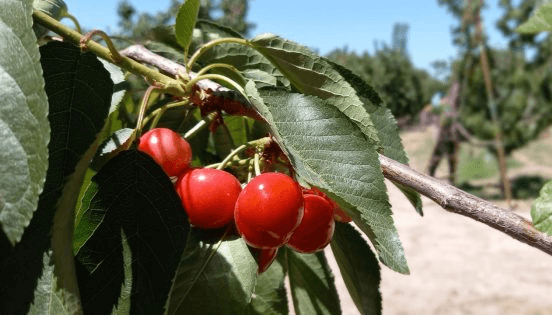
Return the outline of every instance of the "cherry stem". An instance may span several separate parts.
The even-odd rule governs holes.
[[[82,30],[80,25],[77,19],[72,15],[68,13],[64,15],[63,18],[67,18],[71,20],[74,24],[77,32],[82,33]]]
[[[145,113],[148,106],[148,102],[151,94],[154,90],[163,88],[157,85],[152,85],[150,86],[149,86],[144,95],[142,99],[142,103],[141,105],[139,114],[138,119],[135,130],[135,137],[139,138],[141,134],[142,125]]]
[[[188,82],[186,84],[185,89],[188,93],[190,92],[192,87],[199,81],[207,79],[212,80],[219,80],[225,82],[233,87],[240,93],[245,97],[247,97],[243,88],[237,83],[231,79],[225,76],[217,74],[202,74],[204,75],[199,75],[194,78]]]
[[[198,76],[202,75],[206,73],[210,70],[216,68],[226,68],[230,70],[234,73],[240,77],[242,77],[242,76],[238,69],[231,65],[222,63],[214,63],[216,64],[211,64],[207,66],[206,66],[199,71],[198,71],[196,75]]]
[[[120,63],[123,59],[123,58],[117,50],[114,45],[109,36],[104,32],[100,30],[96,29],[93,30],[85,34],[80,40],[80,44],[81,50],[86,50],[87,48],[87,42],[95,35],[99,35],[106,43],[110,52],[112,58],[116,63]]]
[[[216,169],[221,170],[225,167],[228,162],[235,156],[243,151],[247,148],[248,148],[248,144],[243,144],[234,150],[227,156],[225,158],[219,165]]]
[[[249,160],[248,170],[247,183],[251,181],[253,172],[254,165],[253,167],[253,161],[251,160]]]
[[[169,109],[182,106],[185,106],[189,104],[189,100],[179,101],[181,102],[170,103],[165,105],[159,108],[154,111],[144,119],[143,124],[145,125],[154,115],[155,117],[150,127],[150,129],[152,129],[156,127],[160,119],[165,112]]]
[[[183,138],[188,139],[194,136],[206,127],[216,118],[217,114],[218,113],[214,112],[206,116],[187,132],[185,134]]]
[[[202,54],[204,53],[211,48],[218,45],[225,43],[234,43],[246,46],[249,46],[249,42],[247,40],[238,38],[219,38],[221,39],[216,39],[209,42],[208,42],[202,46],[191,56],[186,65],[186,67],[187,71],[191,71],[192,67]]]
[[[117,64],[117,66],[137,75],[144,77],[165,87],[166,91],[171,94],[178,96],[188,96],[184,90],[181,82],[164,74],[159,71],[127,57],[123,57],[120,61],[115,59],[112,53],[109,49],[94,41],[88,41],[86,44],[87,49],[101,58],[111,63]],[[42,25],[52,31],[62,36],[66,40],[77,45],[81,44],[82,34],[51,17],[45,13],[34,9],[33,14],[34,21]]]
[[[260,166],[259,155],[258,153],[255,153],[254,158],[254,164],[255,176],[257,176],[261,174]]]

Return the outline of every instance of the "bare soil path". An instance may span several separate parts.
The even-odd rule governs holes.
[[[408,276],[396,273],[382,266],[383,315],[432,314],[539,315],[552,314],[552,257],[538,250],[521,243],[498,231],[465,217],[447,212],[427,198],[423,198],[425,217],[417,215],[405,197],[393,185],[387,184],[394,213],[394,219],[407,256],[411,272]],[[552,175],[552,158],[548,158],[552,150],[552,137],[548,137],[517,153],[514,157],[525,165],[511,172],[517,174],[531,174]],[[403,134],[403,142],[411,157],[411,164],[415,169],[423,171],[427,161],[433,139],[429,130]],[[328,258],[336,275],[336,283],[341,298],[343,314],[359,314],[348,294],[330,250],[327,250]],[[517,206],[516,213],[528,218],[532,200],[516,201]]]

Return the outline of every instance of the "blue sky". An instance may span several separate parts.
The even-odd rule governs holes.
[[[430,70],[430,63],[437,59],[448,59],[456,56],[457,50],[452,44],[450,28],[457,23],[444,8],[438,6],[436,0],[388,0],[384,1],[372,0],[344,0],[336,1],[322,0],[316,1],[282,0],[275,1],[261,0],[251,0],[248,20],[257,24],[252,35],[268,32],[274,33],[313,48],[317,48],[321,54],[325,54],[335,48],[348,46],[349,50],[360,53],[364,51],[374,53],[374,40],[390,42],[394,22],[409,23],[408,50],[412,61],[418,67]],[[66,0],[70,12],[87,28],[100,28],[109,32],[117,30],[116,1],[101,0],[89,1]],[[494,25],[502,12],[496,1],[486,1],[488,7],[481,13],[486,31],[492,47],[504,47],[506,42]],[[148,1],[144,0],[129,0],[141,12],[154,12],[168,8],[169,0]]]

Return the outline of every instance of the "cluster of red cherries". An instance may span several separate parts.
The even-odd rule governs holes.
[[[275,258],[279,247],[286,245],[300,253],[313,253],[324,248],[331,241],[335,226],[335,220],[342,222],[350,222],[351,218],[331,199],[315,187],[309,189],[303,188],[293,179],[286,174],[274,172],[263,173],[255,177],[243,187],[235,176],[223,170],[208,168],[191,168],[192,150],[190,144],[176,132],[165,128],[155,128],[144,134],[140,139],[138,149],[152,157],[170,177],[178,177],[175,187],[192,226],[203,229],[218,229],[234,223],[240,236],[258,252],[259,272],[265,271]]]

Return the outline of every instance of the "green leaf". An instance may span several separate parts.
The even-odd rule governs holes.
[[[384,179],[381,173],[378,155],[374,144],[361,131],[359,126],[353,122],[333,105],[328,102],[315,97],[290,92],[284,89],[270,88],[256,89],[253,82],[248,82],[246,89],[252,103],[268,123],[275,139],[280,145],[296,169],[297,173],[310,184],[325,190],[329,195],[347,209],[357,224],[372,241],[382,262],[394,270],[403,273],[409,273],[403,249],[393,222]]]
[[[378,145],[379,139],[376,130],[363,104],[350,84],[323,58],[317,55],[305,47],[272,34],[261,34],[250,41],[253,47],[261,53],[289,79],[293,87],[303,94],[315,96],[329,101],[357,125],[370,142]]]
[[[255,49],[251,47],[232,43],[225,44],[216,46],[205,52],[200,58],[198,62],[205,65],[220,63],[230,64],[240,71],[242,75],[246,78],[265,85],[276,85],[290,87],[290,82],[268,59]]]
[[[552,30],[552,3],[545,3],[538,8],[534,14],[528,20],[517,27],[515,31],[519,33],[537,33]]]
[[[253,128],[254,120],[250,118],[241,116],[226,116],[224,119],[224,124],[218,127],[213,134],[213,138],[217,155],[222,159],[228,155],[232,150],[250,140],[249,135],[251,129]]]
[[[47,14],[55,19],[59,21],[63,17],[67,15],[68,11],[67,6],[63,0],[33,0],[32,3],[34,9],[42,12]],[[33,28],[37,37],[41,37],[46,34],[49,30],[43,26],[37,23],[33,24]]]
[[[125,258],[121,229],[126,236],[132,257],[132,284],[130,313],[142,312],[148,314],[159,314],[169,291],[171,280],[178,265],[180,254],[185,246],[189,225],[180,201],[171,182],[159,165],[144,153],[132,149],[121,153],[112,159],[93,177],[90,189],[97,189],[90,201],[82,203],[89,205],[76,229],[76,240],[86,240],[78,252],[79,281],[85,313],[98,314],[109,314],[118,301],[125,276]]]
[[[288,269],[291,292],[295,313],[299,315],[304,314],[341,314],[340,303],[336,288],[334,282],[334,277],[325,257],[324,252],[320,252],[313,254],[302,254],[286,248]]]
[[[279,260],[275,260],[269,268],[263,273],[258,276],[254,291],[249,305],[247,314],[256,314],[263,315],[267,314],[274,315],[281,315],[289,313],[286,291],[284,281],[285,271]],[[280,249],[279,255],[285,255],[285,251]]]
[[[383,155],[402,163],[408,165],[409,160],[401,140],[397,123],[390,109],[387,108],[375,90],[362,79],[346,68],[330,61],[328,61],[339,74],[354,88],[356,92],[370,116],[375,127],[383,150]],[[422,203],[421,198],[419,193],[412,189],[403,185],[394,183],[403,193],[412,204],[417,212],[423,216]]]
[[[342,277],[355,304],[361,314],[382,314],[382,298],[379,290],[381,281],[380,268],[376,256],[365,241],[352,225],[336,222],[336,226],[333,238],[331,242],[331,247],[341,272]]]
[[[176,37],[180,45],[187,51],[192,39],[194,25],[196,21],[200,6],[200,0],[186,0],[179,10],[176,18],[175,31]]]
[[[24,230],[29,224],[38,205],[39,197],[44,185],[48,164],[48,144],[50,137],[50,128],[47,117],[48,111],[48,101],[44,88],[44,81],[39,61],[40,57],[35,35],[32,30],[32,9],[30,1],[21,1],[8,0],[0,2],[0,143],[2,147],[0,151],[0,227],[12,246],[21,240]]]
[[[109,111],[109,113],[116,111],[119,105],[123,99],[128,85],[124,78],[124,75],[121,69],[113,64],[104,60],[100,59],[104,67],[109,73],[112,81],[114,85],[113,88],[113,94],[111,100],[111,105]]]
[[[129,139],[132,133],[133,133],[133,129],[129,128],[123,128],[116,131],[108,137],[103,142],[99,147],[93,160],[92,161],[91,166],[94,170],[98,170],[110,159],[122,151],[124,148],[122,145],[126,143]]]
[[[38,281],[32,305],[30,307],[28,314],[32,315],[37,314],[67,315],[72,314],[64,305],[64,300],[57,288],[57,279],[54,273],[54,267],[52,259],[52,252],[51,251],[44,253],[43,262],[43,273]]]
[[[124,277],[124,281],[121,288],[121,293],[118,300],[117,305],[112,311],[112,315],[126,315],[130,314],[131,305],[132,285],[133,280],[132,277],[132,253],[126,236],[122,230],[121,232],[123,255]]]
[[[37,282],[43,272],[41,264],[37,264],[53,245],[56,276],[60,284],[59,290],[65,290],[63,295],[71,310],[79,307],[75,297],[76,281],[74,276],[73,257],[71,249],[74,204],[82,181],[83,174],[94,147],[91,145],[104,124],[110,104],[113,86],[108,74],[93,53],[82,53],[75,45],[59,42],[52,42],[40,48],[42,66],[44,70],[45,90],[48,96],[50,109],[49,120],[52,128],[51,139],[48,148],[50,158],[44,190],[40,197],[38,208],[26,232],[18,245],[4,251],[3,245],[0,241],[0,252],[7,253],[1,261],[0,276],[4,285],[0,290],[0,296],[10,302],[4,310],[8,313],[25,313],[30,304]],[[49,238],[54,233],[54,239]]]
[[[540,195],[534,202],[532,206],[531,213],[532,220],[535,228],[552,236],[552,180],[543,186],[540,191]]]
[[[190,46],[190,51],[195,51],[202,45],[208,42],[216,39],[232,37],[237,38],[244,38],[241,34],[230,28],[209,20],[201,19],[197,19],[193,33],[192,42]]]
[[[255,284],[257,269],[257,264],[244,241],[240,238],[221,242],[219,247],[215,244],[202,240],[200,232],[193,229],[179,266],[174,278],[172,287],[165,307],[167,315],[178,314],[242,314],[250,301]]]

